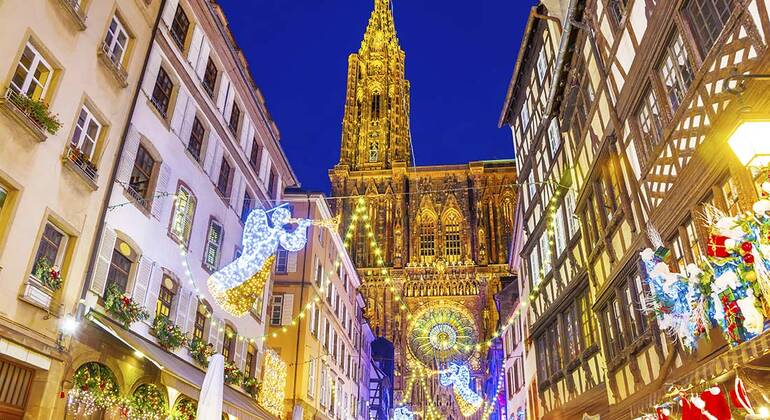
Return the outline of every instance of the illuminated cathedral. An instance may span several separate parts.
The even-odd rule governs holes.
[[[394,343],[396,372],[394,380],[395,400],[407,402],[416,411],[430,410],[446,418],[459,416],[461,408],[435,376],[422,380],[417,372],[443,369],[452,362],[468,365],[476,389],[493,374],[488,367],[487,349],[475,345],[490,340],[498,322],[494,297],[505,277],[511,276],[507,265],[513,227],[517,180],[513,161],[481,161],[449,165],[417,166],[413,158],[410,128],[410,84],[405,75],[405,55],[397,38],[392,10],[387,0],[376,0],[358,53],[349,55],[340,161],[329,172],[332,185],[332,203],[344,226],[355,225],[347,237],[349,249],[363,283],[362,292],[366,300],[366,315],[375,331]],[[484,139],[467,139],[470,144]]]

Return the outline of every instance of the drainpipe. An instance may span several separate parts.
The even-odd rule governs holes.
[[[552,114],[556,92],[563,79],[563,70],[566,65],[564,58],[569,48],[569,39],[574,26],[573,15],[577,7],[578,0],[570,0],[567,12],[565,18],[566,23],[563,30],[556,62],[555,77],[550,90],[545,115],[549,116]]]
[[[296,406],[297,399],[296,394],[299,361],[300,339],[302,330],[301,325],[303,318],[298,318],[297,325],[297,330],[294,367],[294,374],[292,395],[292,413]],[[301,282],[300,297],[300,312],[304,306],[304,291],[306,282],[306,278],[308,261],[308,254],[312,251],[312,247],[308,248],[306,247],[303,258],[303,266]],[[307,204],[306,218],[311,219],[311,206],[310,193],[306,192]],[[308,236],[308,244],[313,237],[312,234]],[[319,229],[323,229],[323,227],[319,227]]]
[[[123,132],[116,158],[107,187],[107,188],[93,241],[80,297],[81,303],[86,297],[89,289],[98,252],[98,248],[103,234],[106,216],[108,209],[108,204],[114,188],[117,171],[119,167],[125,146],[126,140],[140,92],[146,75],[146,71],[148,64],[150,51],[152,50],[157,35],[160,22],[166,2],[166,0],[161,0],[158,11],[142,66],[136,89],[128,114],[128,118],[124,126]],[[84,307],[78,302],[76,317],[78,321],[82,320]]]

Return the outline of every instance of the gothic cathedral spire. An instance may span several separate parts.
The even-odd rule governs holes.
[[[410,165],[411,155],[409,120],[409,83],[405,78],[404,70],[405,54],[399,45],[389,0],[375,0],[375,4],[367,26],[359,51],[349,56],[346,99],[343,123],[342,141],[339,164],[347,166],[349,170],[386,169],[396,166]]]

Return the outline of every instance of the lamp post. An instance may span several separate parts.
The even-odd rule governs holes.
[[[750,120],[741,122],[728,139],[728,143],[731,148],[743,165],[750,168],[766,168],[770,163],[770,120]]]

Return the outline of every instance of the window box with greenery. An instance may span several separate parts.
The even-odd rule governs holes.
[[[243,389],[250,395],[255,398],[258,392],[259,382],[257,378],[251,377],[244,377],[242,384]]]
[[[125,293],[115,284],[111,284],[108,289],[105,298],[104,307],[108,314],[121,323],[125,329],[129,329],[134,322],[145,320],[149,318],[149,314],[143,307],[138,304]]]
[[[187,344],[188,338],[181,329],[172,322],[167,316],[160,315],[155,317],[152,327],[153,332],[158,341],[159,345],[168,351],[172,352],[179,348],[184,346]]]
[[[96,165],[92,162],[87,154],[70,144],[66,150],[62,159],[63,163],[84,179],[84,181],[92,190],[96,190],[98,187],[97,183],[98,179],[98,171]]]
[[[55,135],[61,127],[61,123],[56,115],[50,112],[47,103],[40,99],[33,99],[10,87],[6,92],[3,102],[4,107],[16,120],[22,124],[35,136],[37,140],[42,142],[47,138],[48,134]]]
[[[231,385],[238,385],[242,384],[243,378],[243,372],[236,366],[234,362],[229,361],[224,364],[224,380],[226,384]]]
[[[214,348],[212,344],[208,343],[201,339],[194,336],[192,339],[188,341],[187,346],[189,352],[192,358],[202,366],[207,368],[209,361],[210,357],[214,354]]]
[[[63,281],[59,267],[51,263],[46,256],[42,256],[36,263],[27,283],[27,290],[24,296],[29,299],[42,308],[50,308],[54,294],[63,286]]]

